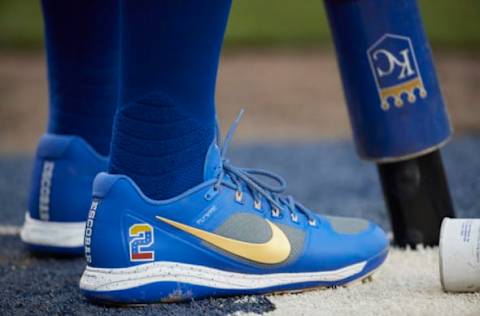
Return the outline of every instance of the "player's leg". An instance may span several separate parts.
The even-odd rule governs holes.
[[[166,199],[177,195],[198,184],[203,182],[203,169],[206,152],[214,139],[216,126],[215,113],[215,85],[220,52],[231,2],[226,0],[210,2],[190,1],[123,1],[122,15],[122,63],[121,104],[116,117],[109,168],[109,173],[124,174],[132,178],[148,197],[156,199]]]
[[[71,1],[51,0],[43,0],[42,4],[45,26],[45,38],[49,85],[49,116],[47,133],[41,138],[36,155],[29,204],[29,209],[21,236],[23,240],[35,250],[65,253],[82,253],[84,224],[91,198],[91,186],[94,176],[100,171],[106,170],[110,143],[113,117],[117,102],[118,60],[118,13],[116,0],[94,1],[75,0]]]
[[[122,104],[116,117],[109,174],[103,172],[95,179],[92,205],[85,234],[85,250],[88,266],[81,279],[80,287],[89,299],[121,303],[141,303],[178,300],[220,295],[249,294],[343,284],[365,277],[378,267],[386,257],[388,243],[382,230],[365,220],[331,218],[317,215],[288,196],[282,195],[286,183],[279,177],[263,170],[244,169],[233,166],[226,157],[226,150],[238,121],[229,132],[221,151],[215,141],[214,86],[219,54],[230,5],[225,0],[207,2],[194,0],[142,1],[124,0],[122,8],[123,36]],[[271,179],[273,184],[260,181],[261,175]]]
[[[48,133],[63,135],[74,135],[82,138],[100,154],[106,156],[109,152],[112,123],[117,101],[118,63],[118,19],[117,4],[115,0],[90,1],[79,1],[43,0],[42,5],[45,24],[45,42],[47,57],[50,105],[49,110]]]

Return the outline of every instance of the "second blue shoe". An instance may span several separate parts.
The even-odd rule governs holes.
[[[87,266],[80,280],[80,289],[87,298],[95,301],[120,304],[180,301],[207,297],[303,290],[309,288],[342,285],[368,276],[382,264],[388,253],[388,241],[383,231],[376,225],[361,219],[338,218],[317,215],[290,197],[282,194],[286,184],[280,177],[262,170],[239,168],[232,165],[225,156],[228,144],[235,128],[237,120],[227,137],[221,152],[215,143],[211,145],[205,160],[204,175],[205,182],[172,199],[160,201],[147,198],[128,176],[100,173],[94,181],[93,199],[85,231],[85,249]],[[271,178],[269,183],[262,181],[262,177]]]
[[[46,134],[40,139],[35,158],[31,183],[31,189],[25,221],[21,233],[21,239],[33,251],[47,254],[76,255],[83,254],[83,238],[85,226],[85,222],[91,201],[92,186],[94,177],[100,172],[106,170],[107,164],[107,158],[100,155],[80,137],[54,134]]]

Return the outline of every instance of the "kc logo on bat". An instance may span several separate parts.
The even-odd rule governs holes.
[[[391,34],[385,34],[370,47],[367,51],[368,58],[375,81],[381,104],[381,108],[385,111],[389,109],[391,102],[397,107],[402,107],[404,104],[404,97],[410,103],[415,103],[417,99],[417,93],[420,98],[427,98],[427,93],[417,63],[414,50],[410,38],[403,36]]]

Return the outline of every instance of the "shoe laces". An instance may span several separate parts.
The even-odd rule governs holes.
[[[254,203],[255,209],[261,211],[261,203],[262,197],[269,203],[271,211],[272,217],[281,217],[283,210],[287,210],[290,214],[291,218],[293,222],[298,222],[298,212],[302,214],[307,218],[309,225],[316,226],[316,220],[314,214],[307,208],[295,200],[292,196],[283,194],[286,189],[287,185],[286,181],[280,176],[272,172],[266,170],[254,168],[243,168],[232,165],[226,155],[231,141],[243,115],[244,110],[242,109],[232,124],[221,147],[221,169],[217,176],[217,180],[214,185],[214,190],[219,191],[221,184],[237,191],[235,197],[238,203],[243,201],[243,190],[245,187],[254,199]],[[268,178],[273,184],[263,181],[259,177]],[[218,135],[216,139],[220,139]]]

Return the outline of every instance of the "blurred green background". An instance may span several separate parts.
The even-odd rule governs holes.
[[[226,39],[226,47],[230,49],[247,48],[288,48],[298,49],[331,46],[330,37],[322,2],[321,0],[238,0],[234,2]],[[419,0],[426,28],[432,44],[436,48],[467,51],[480,51],[480,0]],[[35,0],[0,0],[0,50],[37,50],[42,48],[43,31],[39,1]]]

